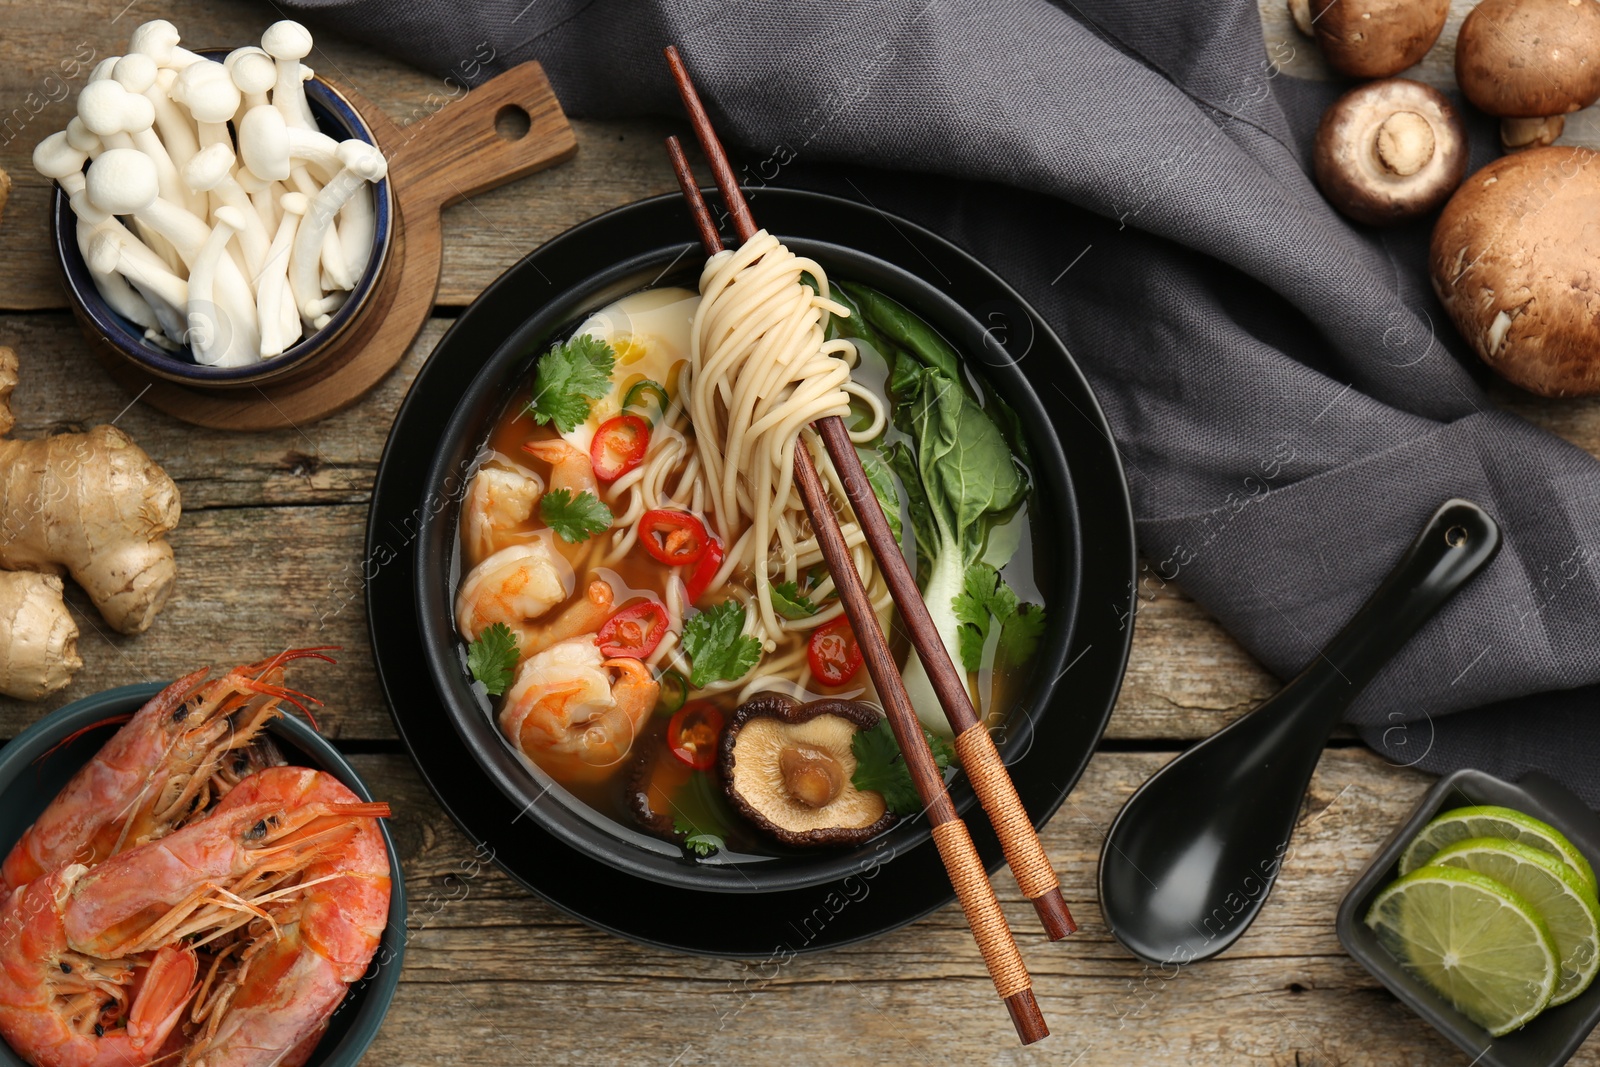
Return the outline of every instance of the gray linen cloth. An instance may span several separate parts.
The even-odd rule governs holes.
[[[1083,367],[1107,413],[1127,470],[1149,589],[1176,581],[1277,675],[1291,677],[1346,622],[1440,503],[1454,495],[1480,502],[1501,524],[1506,541],[1498,559],[1424,629],[1371,686],[1350,714],[1367,740],[1394,762],[1439,771],[1470,764],[1509,777],[1544,768],[1600,807],[1597,604],[1600,557],[1600,462],[1487,402],[1476,365],[1428,289],[1425,223],[1383,233],[1352,226],[1325,205],[1308,176],[1310,140],[1319,114],[1339,87],[1282,77],[1267,52],[1254,0],[1168,2],[1004,0],[457,0],[292,0],[296,12],[458,81],[476,82],[522,60],[539,59],[573,116],[682,115],[659,51],[677,43],[727,140],[760,157],[796,158],[779,179],[866,198],[943,233],[998,271],[1052,324]],[[1474,167],[1492,157],[1490,129],[1477,125]],[[1060,419],[1081,417],[1047,394]]]

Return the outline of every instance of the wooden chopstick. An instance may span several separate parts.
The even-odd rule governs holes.
[[[842,419],[836,416],[818,420],[815,425],[840,475],[848,498],[909,631],[910,640],[927,673],[955,737],[958,756],[1001,843],[1009,865],[1025,897],[1032,902],[1050,941],[1060,940],[1078,929],[1060,891],[1057,877],[988,730],[978,719],[964,679],[959,675],[930,616],[915,579],[893,535]],[[668,46],[666,56],[691,121],[741,242],[758,230],[730,164],[676,48]],[[704,240],[706,226],[697,219]],[[677,148],[674,166],[683,152]]]
[[[1049,1032],[1031,988],[1031,980],[968,831],[953,807],[873,608],[840,529],[836,515],[807,446],[801,440],[795,450],[794,477],[870,675],[886,707],[890,723],[932,826],[934,839],[995,986],[1007,1006],[1022,1044],[1027,1045],[1046,1037]],[[724,247],[676,136],[667,138],[667,148],[708,256]]]
[[[967,829],[955,812],[870,600],[856,570],[833,509],[808,449],[802,441],[795,451],[795,480],[873,681],[884,702],[892,728],[929,817],[935,842],[998,993],[1006,1004],[1022,1044],[1031,1044],[1049,1033],[1032,991],[1031,980]],[[728,206],[742,241],[756,233],[755,222],[738,190],[729,166],[675,48],[666,51],[704,149],[735,192]],[[668,151],[708,256],[724,247],[676,136],[667,138]],[[850,443],[849,454],[859,461]]]

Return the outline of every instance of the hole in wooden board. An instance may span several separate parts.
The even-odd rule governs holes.
[[[495,128],[498,135],[507,142],[515,142],[527,135],[531,126],[531,120],[527,111],[518,105],[510,104],[501,108],[497,113],[495,119]]]

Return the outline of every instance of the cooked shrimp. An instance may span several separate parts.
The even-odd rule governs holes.
[[[95,864],[124,848],[159,837],[205,809],[251,767],[280,761],[254,751],[266,723],[280,715],[279,701],[308,699],[280,685],[284,665],[301,658],[330,659],[319,649],[295,649],[257,663],[234,667],[225,675],[206,683],[206,668],[179,679],[151,699],[81,768],[13,847],[0,866],[2,888],[15,888],[69,863]]]
[[[524,450],[539,459],[551,464],[550,489],[569,489],[574,495],[584,491],[598,494],[598,485],[589,455],[560,438],[526,442],[523,446]]]
[[[328,899],[334,912],[352,902],[343,895],[322,892],[352,863],[364,870],[370,862],[372,819],[389,815],[387,803],[363,803],[327,773],[297,766],[265,769],[242,783],[207,816],[165,837],[114,856],[79,878],[62,922],[72,949],[104,959],[118,959],[188,940],[195,948],[282,911],[285,901],[299,899],[312,889],[311,880],[329,876],[306,901]],[[387,902],[387,864],[385,860],[382,889]]]
[[[301,1063],[320,1037],[350,984],[362,977],[376,952],[386,923],[391,888],[387,852],[375,819],[361,818],[351,824],[352,833],[304,867],[298,888],[274,892],[264,882],[259,892],[274,898],[259,905],[263,915],[239,931],[234,942],[223,949],[190,1016],[199,1029],[183,1062],[216,1067]],[[215,814],[226,818],[233,809],[257,811],[265,803],[289,813],[315,806],[359,805],[359,798],[330,775],[305,768],[284,768],[252,776],[218,806]],[[248,900],[253,890],[239,885],[235,890]]]
[[[637,733],[656,705],[660,687],[640,660],[628,658],[604,659],[591,638],[579,637],[564,641],[525,660],[503,700],[498,719],[504,735],[559,782],[603,781],[621,766]],[[619,672],[614,682],[609,671]]]
[[[546,536],[525,543],[513,545],[494,553],[471,570],[461,584],[456,601],[456,618],[459,631],[464,639],[472,642],[487,626],[503,622],[519,635],[526,630],[525,623],[540,617],[567,598],[573,583],[572,567],[552,548]]]
[[[528,520],[543,491],[543,486],[539,478],[528,472],[497,467],[486,467],[479,470],[470,484],[462,506],[461,528],[462,546],[471,559],[482,560],[505,546],[501,541],[502,535]]]
[[[174,946],[161,949],[149,958],[107,960],[72,950],[65,933],[64,916],[73,905],[73,892],[88,869],[80,864],[68,864],[10,893],[0,911],[0,1034],[15,1052],[38,1067],[133,1067],[153,1062],[178,1024],[194,992],[197,964],[193,950]]]
[[[552,648],[557,643],[579,636],[595,633],[614,611],[614,593],[610,584],[602,580],[593,580],[587,587],[583,598],[569,606],[549,622],[537,627],[530,627],[518,648],[523,659]]]

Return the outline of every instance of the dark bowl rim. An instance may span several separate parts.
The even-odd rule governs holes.
[[[51,242],[69,299],[94,326],[99,335],[122,357],[161,378],[199,386],[244,385],[254,381],[276,378],[309,361],[350,324],[371,295],[393,245],[394,209],[388,176],[374,184],[375,249],[364,273],[345,303],[332,314],[326,326],[303,337],[279,356],[240,367],[213,367],[180,358],[187,347],[171,354],[143,341],[143,331],[109,307],[88,278],[88,268],[75,239],[76,217],[59,182],[51,182],[50,232]],[[305,84],[309,103],[334,115],[345,127],[347,135],[377,146],[376,136],[363,117],[335,85],[319,76],[313,76]],[[204,49],[200,54],[217,63],[229,53],[223,49]]]
[[[350,987],[361,996],[356,1021],[337,1046],[320,1050],[319,1067],[355,1067],[375,1039],[391,1007],[400,980],[407,941],[407,897],[402,865],[386,820],[378,820],[390,861],[391,892],[387,923],[369,972]],[[70,734],[102,723],[107,716],[134,711],[167,686],[168,682],[149,682],[120,686],[81,697],[41,717],[0,748],[0,791],[4,790],[32,765]],[[361,775],[326,738],[288,713],[268,724],[268,731],[283,735],[366,801],[375,799]],[[22,1065],[20,1057],[0,1038],[0,1052]],[[0,841],[0,856],[14,843]],[[349,1002],[348,997],[335,1012],[336,1017]]]
[[[931,832],[924,818],[908,819],[861,847],[779,865],[686,863],[679,855],[658,854],[595,825],[597,814],[524,766],[508,767],[505,743],[477,707],[463,708],[453,688],[461,686],[459,642],[449,621],[449,594],[443,596],[444,613],[436,612],[429,533],[441,525],[426,506],[416,545],[416,594],[424,655],[447,715],[492,782],[548,832],[620,870],[648,880],[692,889],[729,893],[763,893],[825,884],[860,866],[860,852],[886,840],[907,851],[925,843]],[[988,359],[987,346],[953,342],[971,370],[990,381],[1017,408],[1034,454],[1032,468],[1041,485],[1049,479],[1073,517],[1072,575],[1055,584],[1069,592],[1073,610],[1062,627],[1059,614],[1039,657],[1053,662],[1036,671],[1022,703],[1029,710],[1028,729],[1008,737],[1003,756],[1031,743],[1032,730],[1062,678],[1061,670],[1079,614],[1083,560],[1073,481],[1061,440],[1038,395],[1007,350],[999,360]],[[497,396],[496,411],[508,392],[505,384],[523,377],[537,352],[521,351],[528,336],[547,337],[581,317],[584,297],[699,246],[687,242],[653,248],[579,280],[550,298],[499,343],[460,398],[433,451],[434,461],[418,494],[424,505],[447,474],[454,445],[478,416],[472,408],[484,398]],[[969,309],[924,278],[884,258],[823,240],[785,237],[800,251],[871,263],[938,307],[917,304],[917,312],[950,334],[942,319],[956,319],[984,338],[988,333]],[[1040,342],[1076,371],[1068,350],[1011,287],[982,267],[1004,294],[1040,322]],[[587,228],[604,225],[618,213],[677,197],[670,194],[619,208],[574,227],[562,236],[581,240]],[[968,812],[977,801],[963,776],[951,790],[960,813]],[[821,194],[805,193],[818,201],[850,204]],[[830,271],[849,278],[850,268],[828,264]],[[547,794],[561,799],[554,807],[539,803]],[[1052,813],[1066,797],[1064,789],[1049,807]],[[530,781],[542,786],[536,795],[524,787]],[[897,219],[897,225],[921,231],[911,223]],[[438,513],[452,519],[451,506]],[[1126,646],[1119,667],[1126,670]]]

